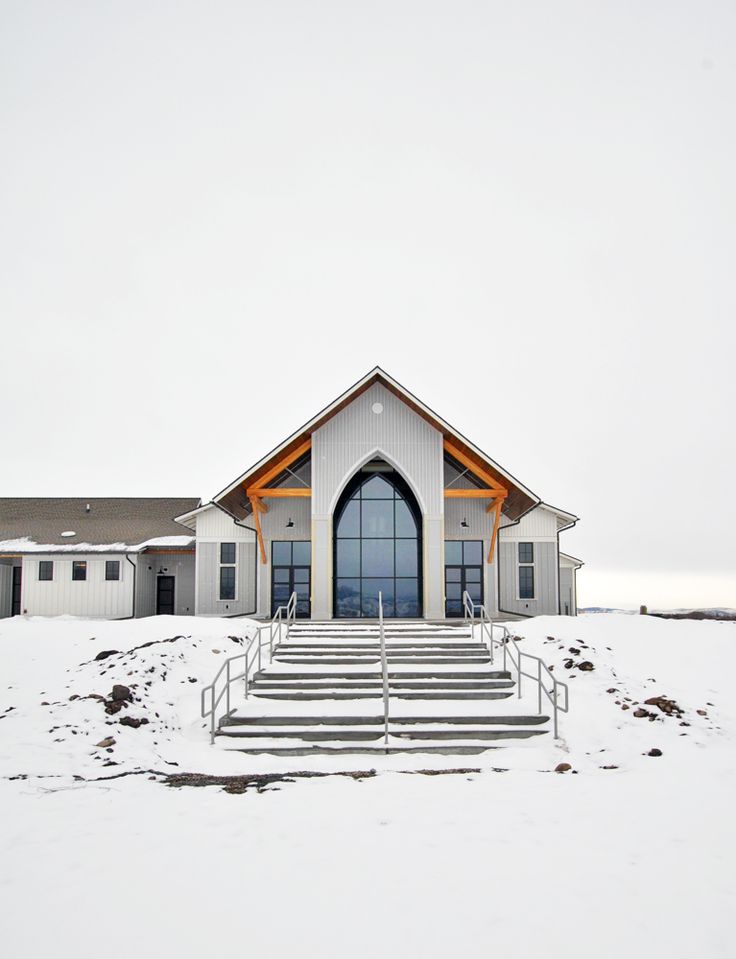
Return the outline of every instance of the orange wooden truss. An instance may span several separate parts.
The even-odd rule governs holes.
[[[445,489],[444,496],[448,499],[458,498],[473,499],[491,499],[486,511],[494,514],[489,553],[487,560],[489,564],[493,562],[503,504],[508,495],[508,490],[501,484],[485,469],[469,457],[452,442],[445,438],[443,446],[446,452],[470,471],[477,479],[486,484],[486,488],[460,489]]]

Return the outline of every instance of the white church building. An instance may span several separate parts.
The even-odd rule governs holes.
[[[581,561],[560,551],[559,534],[577,523],[577,516],[548,504],[381,369],[375,368],[206,503],[197,498],[0,498],[0,615],[72,615],[117,618],[165,614],[268,617],[296,591],[298,615],[316,620],[375,618],[380,591],[386,617],[437,621],[461,616],[464,590],[494,617],[576,614],[576,573]]]

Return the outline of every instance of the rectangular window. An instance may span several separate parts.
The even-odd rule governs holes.
[[[520,542],[518,546],[519,572],[519,599],[535,599],[534,571],[534,544],[529,542]]]
[[[85,581],[87,577],[87,561],[73,561],[72,566],[72,581]]]
[[[220,600],[235,600],[235,566],[222,566],[220,570]]]
[[[38,577],[39,581],[53,581],[53,561],[39,561],[39,566]]]
[[[120,578],[120,561],[114,560],[106,561],[105,566],[105,581],[118,581]]]
[[[219,595],[220,600],[226,600],[231,601],[236,599],[236,571],[237,567],[236,562],[236,543],[220,543],[220,572]]]
[[[531,564],[534,562],[533,543],[529,542],[521,542],[519,545],[519,564]]]

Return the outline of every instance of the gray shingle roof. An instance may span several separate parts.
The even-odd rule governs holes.
[[[187,530],[173,518],[199,506],[201,499],[193,497],[173,498],[0,498],[0,552],[24,552],[22,547],[11,550],[7,542],[25,538],[36,544],[45,544],[73,549],[76,543],[100,546],[121,543],[132,546],[161,537],[187,537]],[[61,537],[63,531],[75,531],[74,537]]]

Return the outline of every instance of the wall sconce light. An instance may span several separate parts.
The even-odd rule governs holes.
[[[461,523],[461,527],[466,529],[469,528],[469,523],[468,525],[467,521],[464,517]]]
[[[286,525],[286,528],[293,528],[294,526],[294,524],[290,516]]]

